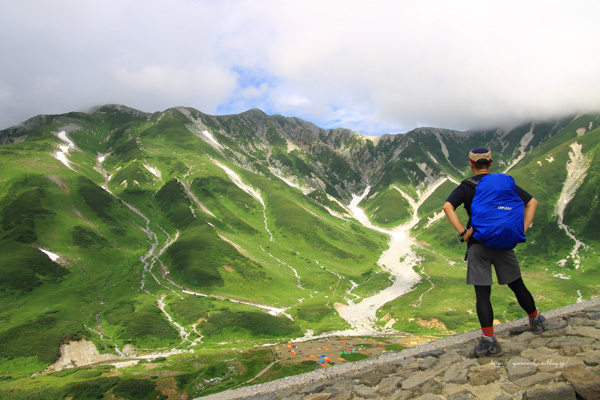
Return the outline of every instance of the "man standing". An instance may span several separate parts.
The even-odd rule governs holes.
[[[539,313],[532,296],[522,280],[519,264],[513,250],[506,250],[492,249],[473,237],[474,232],[471,223],[471,208],[476,190],[475,184],[463,181],[449,196],[444,204],[443,209],[449,221],[467,244],[467,273],[466,284],[474,285],[476,297],[476,311],[481,326],[482,336],[480,344],[475,348],[475,355],[480,356],[498,356],[502,354],[502,348],[495,338],[493,324],[494,318],[492,305],[490,300],[492,280],[491,266],[494,266],[497,278],[499,284],[506,284],[513,291],[520,306],[527,312],[532,332],[539,335],[544,329],[545,318]],[[485,148],[474,148],[469,154],[469,162],[474,176],[469,179],[476,183],[489,173],[492,162],[491,152]],[[517,192],[524,205],[524,232],[528,229],[532,222],[538,203],[536,199],[517,185]],[[455,211],[462,203],[469,217],[469,221],[465,227]]]

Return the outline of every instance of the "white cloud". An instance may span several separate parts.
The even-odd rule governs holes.
[[[117,83],[124,86],[126,91],[137,93],[141,95],[149,95],[154,98],[169,101],[175,104],[180,101],[193,101],[200,107],[211,111],[216,109],[218,105],[228,97],[235,87],[235,79],[233,75],[225,70],[211,66],[204,66],[192,69],[181,68],[163,65],[147,65],[138,70],[130,70],[123,67],[117,67],[114,71],[114,76]],[[188,104],[177,104],[185,106]]]
[[[439,0],[408,1],[306,0],[299,2],[267,0],[253,1],[174,0],[79,2],[65,0],[14,2],[0,0],[0,35],[13,39],[0,42],[0,53],[7,62],[0,64],[0,129],[40,113],[64,112],[104,103],[121,103],[150,112],[178,105],[190,106],[209,113],[235,113],[251,108],[303,118],[320,125],[349,127],[365,133],[406,131],[422,124],[463,129],[590,110],[600,111],[600,53],[600,37],[595,30],[595,17],[600,10],[600,3],[590,0],[567,3],[557,0],[518,2],[445,1]]]

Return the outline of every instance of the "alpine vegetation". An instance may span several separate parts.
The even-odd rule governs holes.
[[[280,364],[275,353],[262,345],[332,336],[374,336],[404,332],[422,335],[446,335],[478,328],[472,293],[465,285],[464,243],[441,216],[446,195],[469,174],[469,149],[482,146],[493,150],[495,170],[511,176],[539,201],[535,222],[515,250],[540,311],[599,296],[600,275],[597,248],[600,243],[599,115],[577,115],[551,121],[536,121],[516,128],[460,132],[435,128],[420,128],[404,134],[369,137],[344,129],[324,130],[308,122],[253,110],[238,115],[212,116],[184,106],[147,114],[121,105],[107,105],[88,112],[38,116],[0,132],[0,398],[85,396],[130,396],[131,392],[154,398],[169,388],[194,396],[216,392],[248,382],[273,362],[273,378],[316,368],[310,361],[294,367]],[[495,318],[502,322],[523,317],[521,308],[501,287],[494,291],[493,300],[504,312]]]

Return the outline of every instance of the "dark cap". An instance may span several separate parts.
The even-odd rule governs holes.
[[[492,161],[492,158],[491,151],[486,148],[475,148],[469,152],[469,159],[474,162],[476,162],[480,160]]]

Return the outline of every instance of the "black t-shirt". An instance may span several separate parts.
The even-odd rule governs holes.
[[[469,219],[468,223],[466,227],[471,228],[471,206],[475,193],[475,188],[464,181],[447,197],[446,201],[452,204],[455,210],[462,204],[467,212]],[[525,205],[533,198],[533,196],[518,186],[517,187],[518,194]],[[473,177],[474,180],[478,181],[487,174],[480,174]]]

